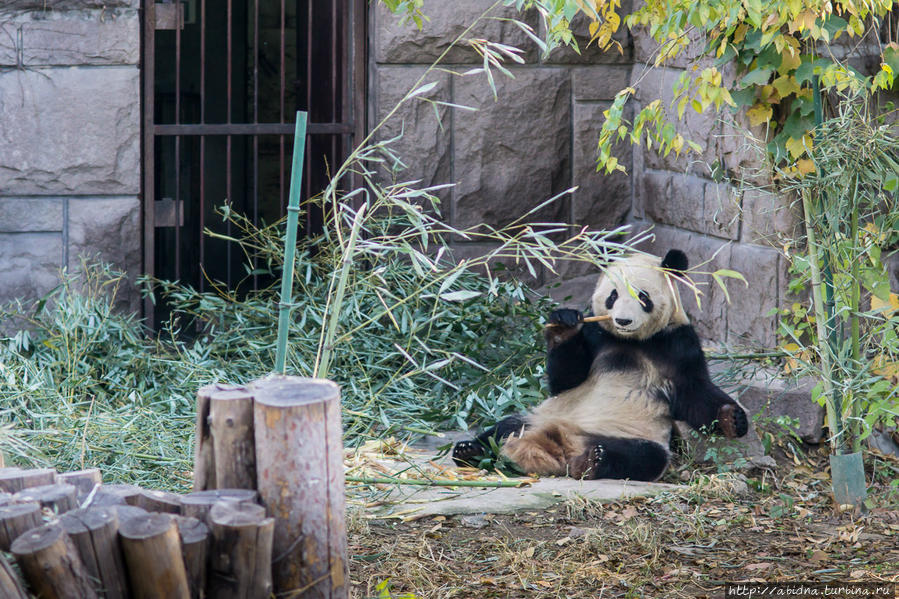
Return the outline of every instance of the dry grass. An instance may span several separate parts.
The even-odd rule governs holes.
[[[834,510],[830,498],[825,455],[815,453],[777,474],[721,475],[697,476],[679,492],[599,504],[578,498],[544,511],[481,518],[440,517],[410,522],[367,520],[358,513],[352,518],[350,540],[353,598],[379,597],[378,585],[388,579],[393,598],[409,592],[420,598],[506,598],[721,597],[724,582],[751,581],[899,581],[899,506],[893,481],[899,471],[898,459],[880,456],[869,461],[870,503],[873,507],[864,515]]]

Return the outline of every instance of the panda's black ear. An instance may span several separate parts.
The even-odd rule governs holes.
[[[688,260],[686,254],[682,251],[678,249],[670,249],[662,261],[661,266],[666,269],[677,271],[686,271],[688,268]]]

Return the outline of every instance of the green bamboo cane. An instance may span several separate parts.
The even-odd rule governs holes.
[[[289,200],[287,211],[287,226],[285,238],[285,250],[282,274],[275,367],[275,372],[284,374],[285,368],[289,316],[292,303],[292,291],[298,221],[300,206],[299,198],[301,185],[304,159],[307,112],[297,110],[292,161]]]

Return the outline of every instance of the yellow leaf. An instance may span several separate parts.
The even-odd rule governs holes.
[[[772,107],[768,104],[757,104],[747,110],[746,114],[750,121],[751,126],[756,126],[769,121],[773,114]]]
[[[782,59],[780,67],[778,69],[778,73],[783,74],[793,71],[801,65],[801,60],[798,54],[788,52],[782,54]]]
[[[871,310],[879,310],[883,309],[885,317],[892,317],[899,309],[899,294],[893,293],[889,293],[889,302],[882,300],[873,294],[871,297]]]
[[[815,165],[813,161],[804,157],[803,159],[799,159],[796,163],[796,171],[800,176],[804,176],[809,174],[815,172]]]
[[[800,139],[797,139],[790,137],[785,144],[786,149],[790,152],[791,157],[795,159],[800,157],[805,153],[807,148],[811,148],[812,144],[811,139],[807,134]]]
[[[782,98],[797,92],[801,89],[793,76],[787,75],[783,75],[774,80],[772,84],[777,90],[779,94]]]

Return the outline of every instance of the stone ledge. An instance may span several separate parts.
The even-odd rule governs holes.
[[[15,15],[10,19],[0,24],[0,65],[18,65],[17,54],[20,50],[24,66],[138,64],[140,57],[140,22],[137,9],[114,9],[65,12],[52,11],[44,12],[38,11]],[[21,42],[17,41],[21,31]]]
[[[63,198],[27,198],[1,197],[0,202],[0,233],[9,232],[61,232],[63,228]]]

